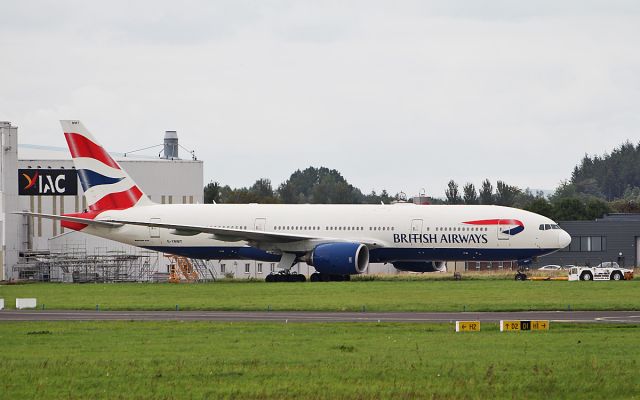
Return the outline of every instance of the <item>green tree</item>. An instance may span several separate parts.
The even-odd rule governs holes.
[[[287,203],[322,203],[345,204],[362,203],[364,199],[361,191],[347,182],[337,170],[333,170],[323,167],[318,168],[310,167],[302,171],[298,170],[293,173],[288,180],[281,184],[278,190],[278,194],[282,202]]]
[[[397,198],[391,196],[387,191],[383,189],[378,195],[374,189],[370,194],[363,196],[363,202],[367,204],[380,204],[381,202],[385,204],[389,204]]]
[[[207,192],[210,196],[217,195],[213,198],[218,203],[236,204],[259,203],[277,203],[279,201],[273,190],[269,179],[264,178],[257,180],[250,188],[231,188],[228,184],[221,188],[218,183],[210,184],[205,187],[205,202],[208,202]]]
[[[220,202],[221,188],[218,182],[211,181],[211,182],[207,184],[204,188],[204,203],[210,204],[214,202],[218,203]]]
[[[494,195],[494,190],[493,186],[489,180],[490,179],[485,179],[482,183],[482,185],[479,193],[479,197],[480,203],[486,205],[490,205],[495,204]]]
[[[458,185],[454,180],[450,180],[448,183],[448,187],[446,191],[445,192],[446,199],[448,204],[460,204],[462,203],[462,199],[458,190]]]
[[[474,185],[471,183],[466,183],[463,188],[463,200],[465,204],[478,204],[479,200],[477,192]]]
[[[640,213],[640,203],[632,200],[619,199],[611,202],[608,204],[611,210],[618,213]]]
[[[605,202],[596,198],[592,198],[587,201],[585,208],[586,215],[586,219],[593,220],[593,219],[602,218],[606,214],[611,212],[610,206]]]
[[[538,214],[548,217],[548,218],[555,219],[554,208],[550,202],[543,197],[539,197],[534,199],[523,208],[526,210]]]
[[[272,187],[271,180],[264,178],[258,180],[248,189],[248,193],[251,200],[250,202],[263,203],[278,203],[278,199]]]
[[[628,141],[616,148],[609,154],[605,154],[601,156],[584,156],[580,164],[574,168],[571,178],[570,183],[575,186],[577,193],[609,200],[613,200],[622,198],[627,187],[640,186],[640,144],[635,145]]]
[[[565,198],[557,202],[554,207],[554,211],[555,219],[560,221],[583,220],[588,219],[585,204],[578,198]]]
[[[551,203],[556,204],[560,201],[564,199],[573,198],[578,198],[582,195],[578,193],[576,186],[568,181],[562,181],[559,186],[555,189],[554,193],[550,197]]]
[[[499,179],[497,182],[495,200],[496,204],[504,206],[513,206],[518,195],[521,192],[519,188],[509,185]]]

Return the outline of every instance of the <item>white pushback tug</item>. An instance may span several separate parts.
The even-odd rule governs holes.
[[[604,262],[595,267],[579,266],[570,267],[568,281],[575,281],[579,280],[588,281],[595,280],[593,281],[616,280],[633,280],[633,270],[620,267],[617,262]]]

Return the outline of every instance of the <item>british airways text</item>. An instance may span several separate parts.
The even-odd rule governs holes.
[[[449,244],[454,243],[471,243],[484,244],[488,243],[487,234],[406,234],[393,234],[393,239],[394,243],[424,243],[428,244],[437,243],[445,243]]]

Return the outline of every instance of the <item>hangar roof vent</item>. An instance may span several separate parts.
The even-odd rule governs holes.
[[[165,131],[164,140],[164,145],[163,158],[168,159],[179,159],[179,149],[178,136],[176,131]]]

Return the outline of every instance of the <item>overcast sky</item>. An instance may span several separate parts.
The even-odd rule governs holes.
[[[353,184],[367,192],[373,189],[416,194],[424,187],[428,194],[442,197],[448,179],[479,184],[486,177],[525,187],[551,189],[566,178],[584,154],[603,154],[628,139],[636,143],[640,138],[640,1],[476,1],[156,1],[3,1],[0,5],[0,118],[19,126],[20,143],[65,146],[58,119],[81,119],[108,150],[122,152],[161,143],[164,130],[177,129],[182,146],[193,149],[204,162],[205,183],[213,179],[232,186],[245,186],[264,176],[277,186],[295,170],[312,165],[338,169]]]

